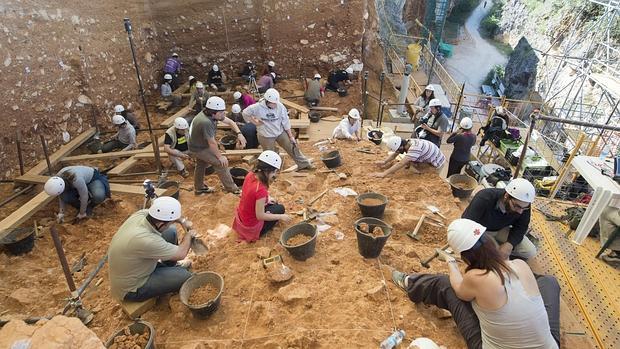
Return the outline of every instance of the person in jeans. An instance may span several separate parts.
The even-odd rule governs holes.
[[[447,177],[449,177],[454,174],[459,174],[464,166],[470,159],[471,153],[471,149],[476,142],[476,135],[471,132],[473,125],[471,118],[465,116],[460,122],[460,128],[449,136],[446,143],[454,144],[454,149],[449,159],[449,163]]]
[[[269,196],[268,189],[270,185],[275,179],[277,172],[281,169],[282,161],[279,155],[273,151],[267,150],[260,154],[256,163],[254,170],[246,175],[243,186],[240,200],[233,223],[232,227],[238,234],[240,240],[251,242],[258,240],[260,236],[264,235],[274,227],[278,221],[290,222],[291,217],[285,213],[284,206],[276,202]]]
[[[304,99],[308,106],[318,106],[322,97],[324,97],[324,88],[321,82],[321,74],[315,73],[312,80],[307,79],[306,83],[307,87],[304,95]]]
[[[620,208],[609,206],[604,209],[599,218],[600,236],[600,240],[601,246],[605,244],[614,231],[620,226]],[[607,247],[610,251],[609,253],[601,255],[601,259],[610,264],[620,265],[620,237],[618,237]]]
[[[110,188],[107,177],[99,172],[96,168],[85,166],[68,166],[60,170],[57,175],[48,179],[45,184],[44,189],[49,196],[59,196],[59,212],[57,215],[57,223],[63,223],[65,210],[67,204],[72,206],[78,209],[77,219],[82,219],[91,214],[93,208],[104,201],[111,196]]]
[[[509,182],[505,189],[489,188],[479,190],[461,216],[488,227],[487,235],[494,237],[498,244],[501,255],[506,259],[512,256],[527,259],[534,257],[537,253],[536,246],[525,236],[529,227],[531,203],[535,200],[535,188],[530,182],[522,178],[516,178]]]
[[[245,120],[254,124],[257,126],[258,140],[263,150],[275,150],[276,143],[284,149],[295,162],[297,166],[297,170],[309,169],[314,168],[310,160],[303,155],[299,149],[299,146],[291,130],[291,126],[286,107],[280,101],[280,96],[278,91],[272,88],[266,91],[262,100],[244,109],[242,113]]]
[[[204,180],[205,169],[209,163],[213,167],[224,187],[225,191],[239,194],[240,190],[234,182],[228,168],[228,159],[220,152],[215,136],[217,128],[217,122],[219,121],[230,126],[237,135],[239,145],[243,148],[246,144],[246,140],[237,126],[233,121],[226,117],[226,109],[224,100],[216,95],[208,99],[204,110],[197,115],[193,120],[190,126],[189,135],[189,150],[196,159],[196,164],[194,174],[194,193],[197,195],[214,192],[214,189],[205,185]]]
[[[457,219],[448,226],[448,243],[454,252],[459,254],[465,265],[465,273],[461,272],[455,258],[442,250],[437,250],[441,257],[448,265],[449,275],[433,274],[406,274],[395,270],[391,273],[393,282],[407,293],[410,300],[416,303],[430,304],[450,311],[459,331],[470,349],[488,348],[509,349],[552,349],[559,348],[560,337],[559,324],[559,304],[560,290],[557,280],[552,276],[535,276],[527,264],[521,260],[508,260],[502,257],[493,238],[487,235],[485,226],[467,219]]]
[[[185,259],[189,251],[192,238],[197,236],[196,232],[192,230],[185,234],[179,245],[177,237],[175,222],[181,218],[181,204],[175,198],[163,196],[155,199],[149,209],[140,210],[129,217],[120,227],[111,240],[108,253],[109,277],[112,297],[119,301],[131,301],[138,302],[169,293],[178,291],[182,285],[192,274],[187,269],[191,263]]]
[[[398,136],[392,136],[386,139],[387,148],[392,152],[385,160],[379,161],[375,164],[385,171],[369,174],[374,177],[383,178],[398,171],[403,168],[408,168],[413,164],[413,169],[414,173],[421,173],[416,167],[420,164],[428,164],[436,169],[436,171],[440,171],[445,162],[445,157],[438,147],[430,141],[419,139],[404,139]],[[405,157],[401,160],[393,164],[398,155],[406,153]]]
[[[444,133],[447,132],[449,125],[449,118],[443,113],[441,101],[436,98],[430,101],[428,105],[429,107],[429,112],[420,119],[420,123],[415,129],[412,135],[412,138],[424,139],[432,142],[438,147],[440,147]]]
[[[101,152],[106,153],[111,152],[115,150],[120,150],[124,151],[133,149],[137,148],[136,132],[134,127],[129,123],[126,120],[123,116],[119,115],[114,115],[112,118],[112,123],[119,128],[118,129],[117,133],[108,141],[104,143],[101,149]]]
[[[188,136],[188,130],[189,126],[187,121],[181,117],[175,119],[173,126],[167,129],[165,133],[164,146],[164,150],[168,155],[170,160],[183,178],[189,177],[189,173],[185,167],[184,160],[189,158],[189,151],[187,142]]]

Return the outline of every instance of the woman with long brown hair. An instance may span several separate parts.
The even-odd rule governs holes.
[[[274,201],[268,193],[268,189],[281,167],[282,161],[279,155],[273,151],[266,150],[260,154],[253,172],[248,173],[245,178],[239,203],[233,224],[233,229],[239,234],[239,239],[250,242],[255,241],[272,229],[278,221],[282,221],[287,222],[291,220],[290,216],[286,214],[284,206]]]
[[[464,275],[459,269],[456,259],[442,250],[437,250],[448,265],[450,275],[413,274],[407,275],[398,271],[393,271],[392,278],[395,284],[407,292],[410,299],[416,303],[432,304],[450,311],[469,348],[534,349],[554,349],[559,347],[559,285],[553,276],[541,276],[535,277],[528,265],[522,260],[504,260],[501,255],[493,238],[485,235],[486,227],[467,219],[457,219],[448,226],[448,243],[455,253],[459,254],[466,265]]]

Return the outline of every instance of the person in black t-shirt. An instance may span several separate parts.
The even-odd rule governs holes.
[[[187,138],[188,140],[188,130],[189,126],[187,121],[184,118],[180,117],[175,119],[174,124],[165,132],[164,151],[169,154],[169,158],[181,175],[181,176],[185,178],[189,176],[189,173],[185,167],[183,160],[188,158],[189,160]]]
[[[353,70],[350,66],[345,70],[338,70],[330,72],[328,78],[326,88],[332,91],[336,91],[340,88],[345,88],[345,86],[351,84],[351,80],[353,76]]]

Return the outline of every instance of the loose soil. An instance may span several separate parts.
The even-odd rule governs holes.
[[[289,246],[296,246],[301,245],[311,240],[312,238],[313,237],[302,234],[299,234],[290,238],[286,241],[286,245]]]
[[[380,199],[374,198],[366,198],[362,200],[360,200],[360,204],[364,206],[379,206],[385,203],[384,202],[384,201]]]
[[[219,293],[219,289],[211,284],[207,284],[194,290],[187,301],[191,305],[201,305],[206,304],[215,299]]]
[[[149,335],[148,331],[146,331],[142,334],[131,334],[129,328],[125,328],[124,333],[126,334],[118,336],[114,338],[114,343],[110,347],[110,349],[140,349],[145,348],[146,344],[148,343]]]

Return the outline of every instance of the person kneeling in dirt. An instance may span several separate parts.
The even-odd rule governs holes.
[[[174,120],[174,125],[167,129],[165,133],[164,146],[164,150],[169,156],[170,161],[172,162],[182,177],[185,178],[189,176],[189,173],[185,167],[183,160],[189,158],[188,152],[189,152],[187,141],[188,137],[188,130],[189,126],[187,121],[183,117],[179,117]]]
[[[194,115],[196,115],[201,112],[204,108],[207,100],[209,99],[210,95],[205,89],[203,82],[198,81],[196,84],[196,88],[195,92],[191,95],[188,107],[192,108]]]
[[[314,106],[318,106],[322,97],[324,97],[324,89],[321,83],[321,74],[316,73],[312,79],[307,79],[306,82],[307,87],[304,95],[304,99],[308,106],[313,107]]]
[[[352,80],[354,71],[352,67],[349,67],[345,70],[338,70],[330,72],[328,76],[327,84],[325,88],[332,91],[337,92],[339,88],[346,89],[346,85],[350,85]]]
[[[537,348],[543,349],[558,348],[560,340],[559,322],[560,286],[553,276],[535,276],[527,264],[521,260],[510,261],[502,257],[497,248],[494,238],[485,233],[486,227],[468,219],[458,219],[449,224],[447,240],[453,251],[459,254],[466,267],[463,275],[454,257],[442,250],[438,250],[440,258],[447,262],[450,276],[438,274],[405,274],[396,270],[392,272],[392,279],[395,284],[407,293],[411,301],[418,303],[431,304],[450,312],[468,348],[507,348],[514,349]]]
[[[280,101],[280,96],[278,91],[274,89],[269,89],[264,93],[264,98],[257,103],[243,110],[242,114],[245,120],[257,126],[258,140],[263,150],[275,150],[276,143],[282,147],[295,162],[299,170],[314,168],[310,160],[303,155],[291,130],[290,121],[286,107]]]
[[[134,129],[139,130],[140,126],[136,116],[131,110],[126,110],[123,105],[116,105],[114,108],[115,115],[120,115],[124,117],[134,128]]]
[[[229,118],[236,123],[247,142],[244,149],[256,149],[259,145],[258,141],[256,125],[245,121],[242,114],[242,107],[238,104],[233,104],[231,108],[231,113]]]
[[[214,192],[214,189],[209,187],[204,184],[204,174],[208,163],[213,167],[224,187],[225,191],[238,194],[240,190],[234,182],[228,168],[228,161],[226,157],[221,154],[215,136],[217,128],[217,122],[220,121],[230,126],[233,131],[237,134],[239,145],[243,148],[246,144],[246,140],[237,126],[233,121],[226,117],[225,104],[224,100],[216,95],[208,99],[206,103],[205,109],[195,116],[191,124],[189,131],[189,150],[196,159],[196,163],[194,175],[194,193],[197,195]]]
[[[178,106],[181,101],[181,97],[173,94],[172,81],[173,78],[171,74],[165,74],[163,83],[161,84],[160,91],[161,96],[163,100],[171,102],[173,107]]]
[[[487,235],[494,237],[499,246],[499,251],[506,260],[511,256],[527,259],[534,257],[537,252],[536,246],[526,236],[530,222],[531,204],[535,198],[535,188],[530,182],[522,178],[516,178],[509,182],[506,188],[488,188],[480,190],[474,197],[463,213],[461,218],[466,218],[488,227]]]
[[[332,134],[332,138],[341,139],[346,139],[360,141],[361,139],[361,117],[359,112],[356,108],[352,108],[348,113],[347,117],[343,118],[336,128],[334,130]]]
[[[178,291],[182,285],[192,274],[187,269],[191,263],[185,259],[189,251],[192,238],[196,236],[196,232],[192,230],[185,234],[179,245],[177,238],[177,231],[174,223],[181,218],[181,204],[175,198],[163,196],[155,199],[149,209],[140,210],[129,217],[120,227],[111,240],[108,252],[109,276],[112,297],[119,301],[131,301],[138,302],[169,293]]]
[[[59,196],[59,212],[57,215],[57,222],[61,224],[64,220],[65,205],[68,204],[79,210],[77,219],[81,219],[85,218],[92,213],[92,209],[97,205],[103,202],[106,198],[110,198],[110,188],[107,177],[99,172],[96,168],[85,166],[69,166],[60,170],[56,176],[49,178],[45,184],[44,189],[47,194],[51,196]]]
[[[101,152],[106,153],[111,152],[115,150],[120,150],[124,151],[133,149],[137,148],[136,132],[134,128],[131,124],[127,122],[123,116],[119,115],[114,115],[112,118],[112,123],[118,127],[118,131],[112,138],[112,139],[104,143],[101,149]]]
[[[409,168],[412,164],[427,163],[434,167],[437,171],[440,171],[445,162],[445,157],[438,147],[433,143],[429,141],[421,139],[403,139],[398,136],[393,136],[386,140],[388,149],[393,152],[386,160],[377,162],[377,164],[381,169],[385,169],[395,160],[398,155],[406,153],[405,157],[393,165],[383,172],[377,173],[373,173],[372,176],[382,178],[387,176],[403,168]],[[421,173],[414,165],[414,173]]]
[[[268,150],[261,153],[255,166],[254,170],[246,175],[239,204],[237,208],[235,217],[232,228],[238,233],[240,240],[251,242],[258,240],[260,236],[264,235],[274,227],[278,221],[290,222],[291,217],[285,213],[285,208],[269,196],[268,189],[270,185],[275,179],[277,172],[281,169],[282,161],[279,155],[273,151]]]

